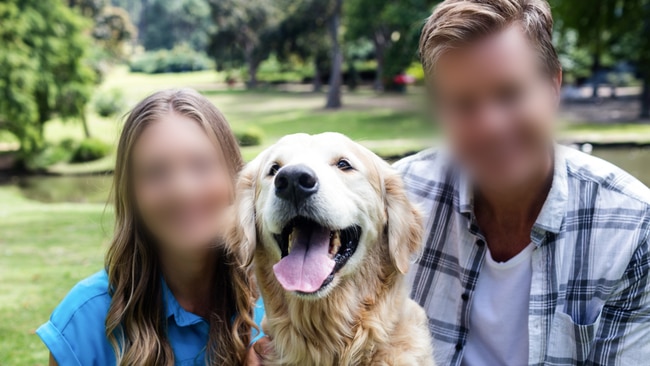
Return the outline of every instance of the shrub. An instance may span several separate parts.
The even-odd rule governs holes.
[[[104,142],[98,139],[94,138],[89,138],[81,141],[74,153],[71,160],[73,162],[86,162],[96,160],[106,156],[110,153],[110,146]]]
[[[406,74],[414,77],[417,84],[420,85],[424,84],[425,77],[424,72],[422,66],[419,62],[415,62],[410,65],[410,67],[406,70]]]
[[[42,150],[33,156],[26,160],[26,165],[29,170],[36,171],[43,170],[48,167],[58,163],[70,161],[74,151],[77,147],[76,142],[72,139],[65,139],[58,144],[46,143]]]
[[[97,94],[94,100],[94,109],[100,116],[105,117],[110,117],[120,113],[124,111],[126,106],[126,102],[122,91],[118,89],[111,89],[106,91],[102,91]]]
[[[59,143],[59,147],[66,150],[67,151],[71,154],[77,147],[77,143],[74,139],[70,138],[65,138]]]
[[[240,146],[242,147],[253,146],[257,146],[261,144],[263,139],[263,133],[260,129],[256,128],[249,128],[242,132],[234,132]]]
[[[205,53],[196,51],[186,45],[179,45],[170,50],[162,50],[146,52],[132,59],[130,63],[130,70],[133,72],[141,72],[150,74],[163,73],[174,73],[205,70],[212,69],[214,65],[211,59]]]

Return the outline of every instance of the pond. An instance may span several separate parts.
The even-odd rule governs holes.
[[[106,203],[111,185],[111,176],[103,175],[101,176],[68,176],[64,177],[46,176],[26,177],[15,179],[10,183],[18,186],[25,197],[43,202],[67,202],[80,203],[84,202],[97,203]],[[593,155],[597,156],[609,161],[627,171],[638,178],[646,185],[650,185],[650,148],[597,148],[593,150]]]
[[[94,175],[90,176],[31,176],[15,179],[11,182],[17,186],[26,198],[48,203],[60,202],[83,203],[106,203],[107,201],[112,182],[112,176],[108,175]]]

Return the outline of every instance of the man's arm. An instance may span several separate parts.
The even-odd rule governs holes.
[[[597,330],[595,343],[590,353],[588,364],[599,365],[640,365],[650,363],[650,243],[646,235],[644,242],[638,247],[623,276],[617,290],[604,306],[601,317],[601,321]]]

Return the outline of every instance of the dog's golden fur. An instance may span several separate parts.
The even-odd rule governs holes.
[[[334,145],[344,145],[347,152],[355,155],[356,161],[365,166],[364,177],[375,192],[366,192],[368,197],[375,193],[378,202],[369,203],[378,210],[362,210],[376,226],[376,237],[366,244],[362,259],[355,264],[352,272],[337,280],[333,288],[321,297],[309,298],[286,292],[275,277],[272,268],[278,259],[263,241],[267,238],[259,209],[265,196],[261,194],[264,188],[260,181],[268,159],[272,158],[274,146],[249,165],[240,176],[235,218],[238,222],[230,233],[228,244],[247,261],[253,255],[256,276],[265,304],[267,323],[266,331],[271,338],[274,351],[263,364],[270,365],[433,365],[431,342],[425,313],[416,303],[408,298],[408,290],[404,276],[414,255],[421,247],[421,219],[416,209],[410,204],[402,187],[401,179],[387,164],[364,148],[337,134],[327,134],[326,138],[332,139]],[[308,137],[301,137],[308,143]]]

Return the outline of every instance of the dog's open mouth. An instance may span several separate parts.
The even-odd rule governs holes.
[[[276,277],[285,290],[305,294],[313,294],[324,288],[333,280],[335,275],[347,262],[357,249],[361,234],[361,229],[357,224],[341,230],[332,230],[306,218],[298,217],[285,226],[281,234],[274,235],[282,254],[282,258],[273,268]]]

